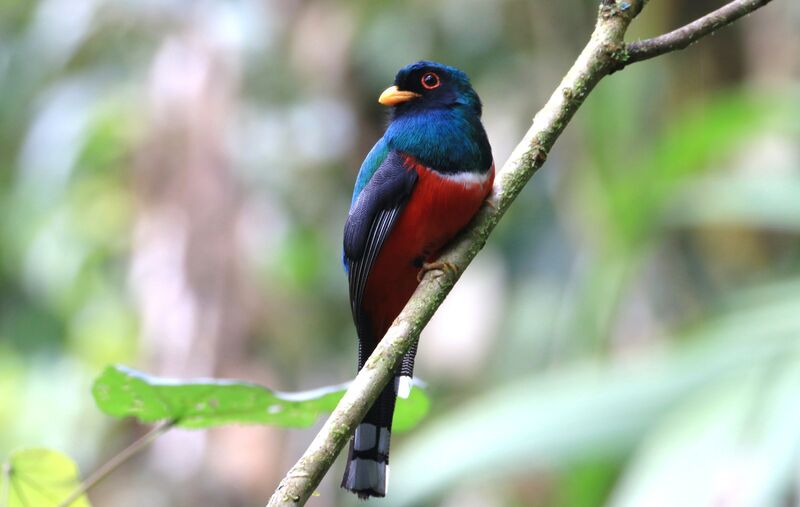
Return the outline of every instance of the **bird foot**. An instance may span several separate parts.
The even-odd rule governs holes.
[[[498,209],[497,208],[493,202],[492,203],[491,197],[487,197],[483,202],[484,205],[494,210]]]
[[[459,272],[459,268],[454,263],[437,261],[436,262],[424,263],[417,276],[418,282],[421,282],[423,278],[428,271],[439,271],[440,273],[435,276],[437,278],[443,274],[448,273],[453,273],[455,274]]]

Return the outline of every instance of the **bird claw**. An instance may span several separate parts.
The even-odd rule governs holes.
[[[437,278],[443,274],[448,273],[458,274],[459,270],[458,266],[451,262],[447,262],[435,261],[437,262],[425,263],[424,262],[417,276],[417,281],[421,282],[423,278],[428,271],[439,271],[440,273],[434,276]]]

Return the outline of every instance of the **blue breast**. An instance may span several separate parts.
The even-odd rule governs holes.
[[[420,114],[406,115],[395,118],[388,127],[384,137],[388,148],[410,154],[428,166],[441,173],[452,174],[463,172],[485,173],[490,167],[492,161],[491,150],[486,135],[478,116],[462,109],[452,109],[443,108],[426,111]]]

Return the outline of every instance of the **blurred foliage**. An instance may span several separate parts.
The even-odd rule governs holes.
[[[141,2],[128,0],[10,0],[0,5],[0,454],[42,445],[65,451],[86,471],[93,470],[142,429],[104,416],[91,402],[92,381],[110,364],[130,364],[159,378],[238,378],[288,393],[344,382],[355,373],[356,345],[340,258],[341,232],[357,168],[382,129],[385,112],[374,102],[399,67],[422,57],[440,60],[467,70],[484,103],[484,119],[498,165],[503,163],[539,105],[552,92],[589,34],[597,8],[594,1],[449,0],[397,2],[219,0]],[[775,3],[687,49],[616,73],[597,87],[422,338],[417,373],[429,382],[430,412],[417,429],[394,439],[390,502],[465,507],[792,505],[798,496],[797,372],[800,281],[800,64],[800,9],[795,1]],[[91,493],[97,506],[261,505],[315,432],[254,426],[167,433],[144,458],[130,462]],[[631,39],[664,32],[719,6],[719,1],[651,2],[632,30]],[[338,490],[336,467],[320,487],[314,506],[355,505]]]
[[[307,427],[334,409],[346,391],[347,385],[332,386],[304,392],[274,392],[261,386],[236,381],[203,379],[186,381],[153,377],[121,366],[107,368],[94,383],[93,394],[98,407],[107,414],[116,417],[134,417],[144,424],[171,421],[179,428],[202,429],[228,424],[263,424],[287,427]],[[419,386],[414,385],[408,398],[398,399],[392,428],[400,432],[410,429],[424,417],[429,407],[429,400]]]
[[[648,505],[651,498],[664,499],[659,505],[713,504],[713,499],[736,484],[737,477],[721,477],[719,483],[707,482],[700,472],[714,460],[721,471],[730,466],[747,466],[763,474],[764,462],[782,468],[800,453],[800,436],[796,431],[800,411],[796,365],[800,351],[800,323],[796,317],[800,312],[800,285],[796,282],[761,300],[757,307],[741,307],[691,333],[691,346],[672,351],[663,358],[630,365],[606,364],[581,365],[544,376],[537,375],[487,393],[415,435],[406,449],[394,458],[397,492],[386,503],[390,505],[412,505],[458,481],[478,477],[487,482],[504,474],[542,467],[567,468],[586,455],[616,460],[627,453],[655,427],[665,425],[664,436],[658,429],[645,449],[642,466],[632,469],[643,477],[631,481],[636,491],[621,490],[619,505]],[[764,505],[778,500],[779,485],[791,480],[790,473],[749,479],[747,505]],[[702,491],[674,487],[679,476]],[[682,405],[674,422],[667,416],[676,403]],[[433,464],[423,476],[414,472],[421,463]],[[720,439],[728,446],[719,450],[706,448]],[[661,442],[662,438],[683,438],[683,442]],[[444,455],[448,465],[436,466]],[[779,426],[773,431],[765,428],[771,424]]]
[[[48,449],[26,449],[13,452],[4,464],[0,476],[0,505],[7,507],[53,507],[65,499],[78,485],[78,470],[74,462],[63,454]],[[70,503],[70,507],[89,507],[90,503],[85,496],[81,497]]]

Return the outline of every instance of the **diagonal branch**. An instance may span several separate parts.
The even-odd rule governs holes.
[[[772,1],[773,0],[737,0],[729,3],[717,10],[682,27],[665,34],[652,38],[633,42],[627,45],[627,58],[624,62],[623,66],[655,57],[673,51],[684,49],[701,38],[708,35],[750,13]]]
[[[489,235],[528,181],[544,162],[550,149],[587,96],[602,78],[628,64],[683,47],[678,41],[673,45],[649,43],[636,54],[645,54],[636,60],[631,60],[631,48],[624,45],[624,36],[630,23],[648,0],[601,0],[596,26],[588,43],[545,105],[535,116],[532,125],[497,175],[488,206],[484,206],[469,226],[441,257],[441,261],[452,263],[462,272],[483,247]],[[429,273],[424,278],[412,297],[367,361],[334,411],[298,462],[292,467],[276,489],[267,507],[304,505],[331,466],[354,430],[383,388],[391,379],[405,353],[417,339],[421,331],[447,296],[459,277],[459,273],[434,277]],[[682,29],[688,31],[678,39],[693,41],[763,5],[770,0],[735,0],[722,9],[725,14],[715,17],[709,29],[703,19]]]

